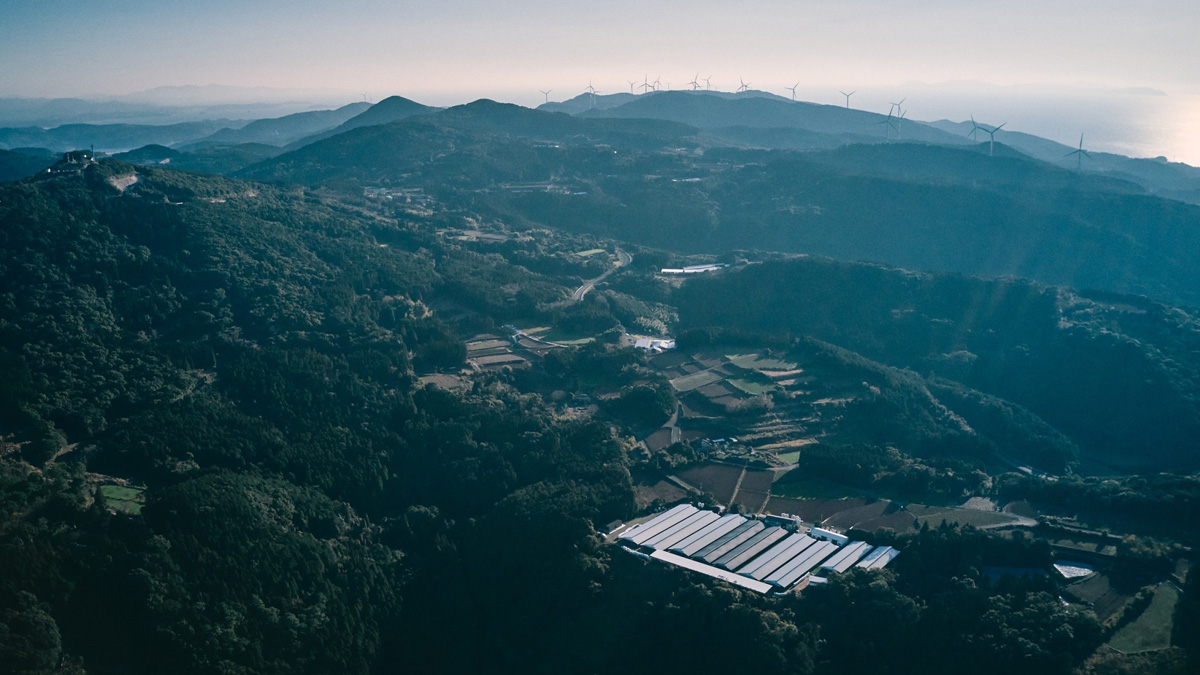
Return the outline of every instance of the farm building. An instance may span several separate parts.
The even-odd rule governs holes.
[[[873,548],[866,542],[853,542],[834,532],[817,528],[806,531],[790,518],[784,527],[755,518],[734,514],[723,515],[683,503],[621,533],[617,539],[629,551],[644,559],[665,562],[761,592],[779,592],[806,587],[817,569],[827,572],[841,573],[853,566],[874,569],[884,567],[900,553],[887,545]]]
[[[833,542],[839,545],[843,545],[849,542],[849,538],[839,533],[826,529],[814,527],[811,531],[811,534],[814,538]]]
[[[889,546],[881,546],[874,549],[860,560],[855,566],[870,569],[878,569],[884,567],[893,559],[899,555],[899,551]]]
[[[821,565],[822,569],[840,573],[845,571],[855,564],[870,551],[871,546],[865,542],[850,542],[843,547]]]

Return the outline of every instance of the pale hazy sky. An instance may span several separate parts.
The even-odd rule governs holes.
[[[213,84],[336,91],[351,99],[399,94],[430,104],[449,105],[485,97],[531,105],[542,102],[538,89],[553,88],[552,101],[580,94],[590,81],[602,92],[629,91],[628,81],[646,76],[681,89],[697,74],[711,76],[714,88],[733,90],[742,76],[756,88],[776,92],[799,81],[808,100],[833,104],[837,88],[858,89],[860,105],[874,109],[913,82],[940,83],[964,79],[1000,85],[1074,84],[1079,88],[1148,87],[1166,92],[1171,103],[1143,121],[1139,139],[1108,139],[1113,143],[1149,143],[1175,157],[1200,160],[1200,83],[1200,0],[771,0],[666,2],[533,0],[502,1],[260,0],[0,0],[0,96],[82,96],[124,94],[166,85]],[[914,102],[913,119],[964,118],[980,107],[975,100],[935,105],[930,97],[924,110]]]
[[[812,85],[854,86],[969,79],[1001,84],[1060,82],[1153,87],[1172,93],[1200,94],[1200,0],[791,0],[665,2],[528,0],[419,2],[280,0],[1,0],[0,9],[0,95],[55,96],[126,93],[163,85],[196,84],[260,85],[409,95],[436,103],[547,88],[578,91],[590,80],[603,91],[628,90],[627,81],[648,73],[678,87],[699,71],[731,89],[739,76],[773,89],[803,80]]]

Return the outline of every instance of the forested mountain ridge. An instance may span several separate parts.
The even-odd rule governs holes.
[[[520,232],[490,250],[446,236],[486,217],[455,206],[387,211],[315,190],[265,185],[103,161],[80,171],[0,186],[0,360],[8,377],[0,381],[0,656],[19,673],[533,672],[690,672],[751,667],[761,673],[870,673],[884,657],[900,671],[1005,673],[1034,663],[1040,672],[1067,673],[1098,646],[1102,633],[1093,615],[1063,606],[1048,579],[1020,579],[994,585],[978,573],[982,561],[1046,567],[1051,557],[1044,544],[945,527],[878,539],[906,549],[892,570],[852,572],[800,597],[769,598],[650,564],[603,546],[595,525],[635,514],[630,469],[642,461],[622,427],[563,414],[514,374],[479,372],[454,391],[419,385],[416,375],[461,367],[465,348],[435,306],[477,308],[452,328],[472,331],[515,315],[535,320],[627,310],[643,301],[616,293],[564,306],[587,264],[534,256],[516,244]],[[601,343],[558,361],[549,377],[579,379],[594,371],[638,376],[646,356]],[[144,507],[108,503],[144,486]],[[919,638],[942,645],[930,655],[911,648]]]
[[[429,255],[379,246],[375,233],[396,243],[418,234],[411,226],[385,222],[298,193],[169,171],[137,168],[137,182],[120,193],[109,180],[134,175],[132,166],[107,161],[75,175],[14,184],[0,189],[0,250],[7,280],[0,306],[0,357],[6,366],[0,408],[6,438],[5,493],[12,501],[1,526],[5,605],[20,593],[33,593],[57,620],[68,651],[100,670],[212,672],[235,662],[258,672],[364,672],[378,645],[381,622],[396,619],[396,595],[405,575],[400,552],[381,548],[379,523],[417,503],[436,520],[439,506],[455,517],[481,517],[513,490],[563,480],[587,480],[595,501],[575,501],[576,516],[596,520],[627,514],[629,489],[615,443],[603,428],[560,424],[502,387],[476,393],[487,405],[455,404],[449,396],[415,392],[411,360],[426,368],[462,360],[460,344],[421,301],[444,282]],[[150,486],[143,517],[131,529],[88,509],[101,496],[71,472],[85,458],[90,469]],[[61,537],[42,531],[36,515],[77,523]],[[37,494],[46,488],[61,505],[52,515]],[[88,590],[74,593],[59,583],[68,579]],[[156,633],[151,651],[133,647]],[[40,552],[23,548],[31,538],[42,540]],[[31,474],[17,456],[44,468]],[[175,633],[179,625],[208,637]]]
[[[816,152],[768,151],[740,148],[697,128],[662,120],[571,117],[481,101],[385,125],[365,127],[328,138],[241,170],[240,177],[317,185],[332,181],[420,189],[502,218],[617,239],[684,253],[721,253],[733,248],[812,253],[849,261],[872,260],[907,268],[991,276],[1021,276],[1049,284],[1139,294],[1184,307],[1200,305],[1200,287],[1191,271],[1200,267],[1200,207],[1150,195],[1139,184],[1109,175],[1076,172],[1003,150],[992,158],[976,146],[951,147],[914,143],[852,145]],[[543,183],[543,189],[511,189],[514,183]]]

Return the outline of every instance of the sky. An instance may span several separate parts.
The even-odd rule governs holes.
[[[628,91],[628,81],[648,77],[681,89],[698,74],[720,89],[736,89],[740,77],[758,88],[778,93],[798,82],[809,100],[836,103],[838,89],[859,89],[862,106],[882,104],[883,98],[916,83],[930,84],[925,111],[915,99],[914,119],[935,119],[1003,100],[1005,92],[1103,107],[1110,98],[1131,118],[1124,126],[1143,127],[1143,138],[1121,143],[1164,143],[1163,153],[1200,164],[1200,137],[1187,131],[1200,116],[1200,3],[1195,0],[766,0],[673,2],[515,0],[511,1],[257,0],[1,0],[0,17],[0,97],[112,96],[172,85],[262,86],[336,93],[350,100],[400,94],[429,104],[448,105],[484,97],[530,105],[542,102],[538,90],[552,89],[551,99],[570,98],[591,83],[602,92]],[[1150,89],[1166,96],[1129,93],[1127,88]],[[1131,96],[1151,104],[1126,105]],[[962,82],[984,83],[972,90]]]

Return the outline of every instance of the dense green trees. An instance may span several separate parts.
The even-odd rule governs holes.
[[[1200,333],[1200,320],[1186,311],[1142,300],[1101,294],[1096,299],[1019,280],[990,281],[944,275],[917,274],[871,265],[849,265],[812,257],[750,265],[736,272],[690,282],[674,295],[683,328],[733,326],[773,335],[810,336],[891,366],[913,370],[932,381],[910,378],[912,385],[954,412],[1005,455],[1058,471],[1080,454],[1132,469],[1191,468],[1200,464],[1193,439],[1200,433],[1200,404],[1195,383],[1200,381],[1200,362],[1193,347]]]
[[[671,386],[649,373],[646,354],[602,342],[551,353],[528,373],[478,373],[458,390],[418,384],[418,375],[461,364],[465,349],[456,334],[521,317],[568,320],[591,329],[674,322],[663,287],[644,297],[601,289],[582,304],[562,304],[582,267],[564,261],[535,270],[512,263],[529,245],[488,252],[437,235],[451,215],[384,217],[322,194],[149,169],[121,193],[106,181],[131,169],[114,162],[87,174],[0,187],[0,427],[0,670],[23,672],[157,673],[703,671],[783,673],[864,672],[884,661],[900,669],[954,672],[969,660],[992,672],[1066,672],[1096,646],[1094,621],[1061,607],[1049,582],[989,583],[979,575],[982,564],[1046,565],[1045,546],[945,528],[885,540],[905,548],[891,572],[850,574],[796,599],[759,596],[620,553],[595,536],[596,524],[636,514],[629,468],[696,457],[683,450],[647,460],[622,432],[663,422],[676,408]],[[796,325],[763,321],[751,331],[725,333],[761,345],[757,329],[776,331],[775,348],[799,350],[880,385],[860,406],[844,410],[871,442],[849,448],[812,447],[804,461],[864,485],[902,478],[951,496],[973,487],[972,458],[993,444],[1005,453],[1032,444],[1065,459],[1071,446],[1028,411],[953,383],[882,365],[833,346],[787,335]],[[618,395],[603,405],[619,426],[564,415],[530,388],[575,392],[598,381]],[[892,346],[916,359],[961,338],[961,326],[915,318]],[[99,483],[145,486],[145,505],[139,515],[111,508]],[[1083,500],[1094,485],[1013,484],[1005,490]],[[855,333],[863,351],[892,344],[864,329],[895,308],[862,308]],[[1190,483],[1162,486],[1177,504],[1190,505]],[[1144,318],[1126,330],[1141,336],[1171,334]],[[1014,301],[1056,304],[1037,289]],[[1041,314],[1010,331],[1046,327]],[[921,660],[921,643],[941,646],[933,658]],[[756,296],[746,295],[739,311],[757,311]],[[1131,510],[1152,507],[1115,496]],[[1191,319],[1171,314],[1180,330]]]

